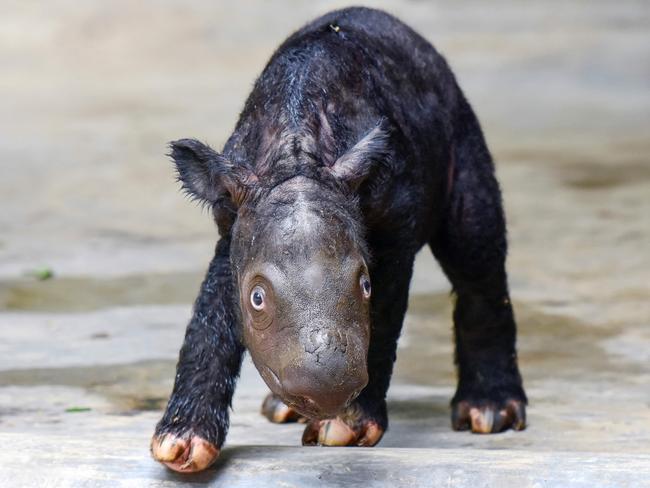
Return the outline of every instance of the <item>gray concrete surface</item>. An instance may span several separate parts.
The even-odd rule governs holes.
[[[50,2],[5,1],[0,16],[0,305],[0,442],[6,447],[0,459],[0,486],[178,486],[187,482],[217,486],[369,486],[628,487],[650,486],[650,67],[650,8],[646,2],[385,1],[372,3],[400,15],[444,52],[478,113],[497,161],[509,219],[511,288],[519,325],[520,362],[530,400],[528,430],[482,437],[450,431],[448,403],[454,387],[448,283],[427,251],[420,254],[389,402],[391,428],[378,448],[299,448],[301,425],[271,425],[257,413],[266,389],[250,362],[246,362],[234,403],[231,432],[220,462],[208,472],[191,478],[171,474],[148,458],[148,441],[171,387],[175,360],[194,297],[217,235],[208,215],[180,195],[164,153],[166,141],[185,136],[199,137],[218,147],[226,138],[253,80],[276,45],[303,22],[344,2],[249,1],[236,4],[197,1],[81,2],[58,0]],[[56,273],[51,280],[38,281],[27,274],[44,265]]]

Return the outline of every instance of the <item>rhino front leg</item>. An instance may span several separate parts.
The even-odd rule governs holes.
[[[234,288],[229,259],[229,238],[222,238],[217,245],[216,251],[194,306],[193,316],[187,328],[184,343],[180,352],[174,387],[163,417],[157,425],[151,444],[152,456],[174,471],[183,472],[201,471],[211,465],[217,458],[226,436],[229,424],[229,410],[237,378],[239,374],[244,348],[240,339],[238,319],[234,307]]]

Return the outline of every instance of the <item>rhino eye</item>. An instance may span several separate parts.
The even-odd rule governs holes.
[[[366,275],[362,275],[360,279],[360,284],[364,298],[368,299],[370,297],[371,293],[371,285],[369,279]]]
[[[252,289],[250,297],[250,301],[252,306],[255,310],[260,311],[264,308],[265,304],[265,291],[261,286],[257,285]]]

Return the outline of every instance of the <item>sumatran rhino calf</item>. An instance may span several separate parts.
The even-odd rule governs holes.
[[[388,424],[385,400],[405,311],[415,253],[427,243],[451,282],[457,300],[454,316],[458,386],[452,401],[452,428],[484,433],[524,429],[526,399],[516,361],[515,325],[506,278],[506,229],[500,194],[491,158],[476,117],[442,56],[423,38],[386,12],[354,7],[326,14],[292,35],[276,51],[254,86],[234,131],[220,154],[196,140],[184,139],[171,143],[171,154],[186,192],[211,206],[221,236],[196,303],[179,359],[173,392],[152,441],[152,455],[172,469],[184,472],[203,470],[217,458],[229,427],[228,414],[245,347],[271,391],[262,410],[274,422],[307,418],[302,444],[369,446],[378,443]]]

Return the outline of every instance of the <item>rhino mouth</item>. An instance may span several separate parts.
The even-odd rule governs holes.
[[[288,406],[307,418],[314,419],[325,419],[334,417],[347,408],[352,401],[358,396],[361,390],[353,392],[345,403],[335,410],[325,410],[311,399],[303,396],[293,395],[284,390],[278,375],[268,366],[264,366],[261,372],[263,378],[273,393],[281,397],[282,401]]]

